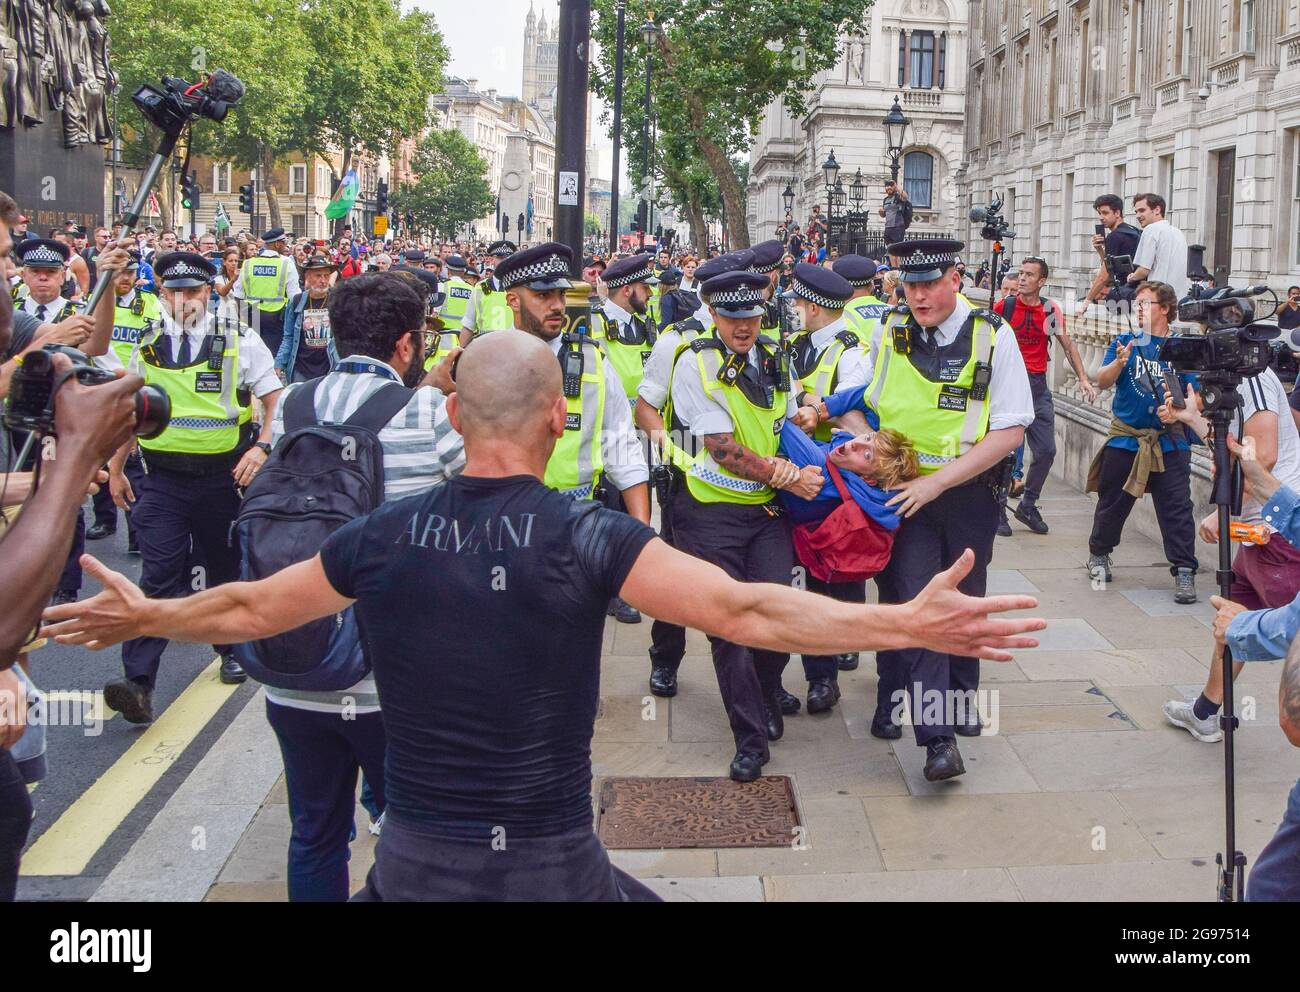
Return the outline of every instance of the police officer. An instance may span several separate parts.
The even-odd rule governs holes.
[[[669,385],[667,422],[681,424],[694,440],[695,455],[676,447],[676,456],[685,474],[685,487],[673,501],[674,535],[679,549],[715,563],[739,581],[790,583],[794,553],[788,526],[775,499],[775,488],[789,488],[809,499],[823,485],[820,468],[799,469],[776,455],[781,424],[796,409],[783,353],[759,339],[769,277],[741,269],[712,276],[700,288],[713,316],[711,332],[678,347]],[[753,649],[715,637],[709,637],[715,670],[737,751],[730,767],[731,778],[743,782],[759,778],[769,755],[768,742],[782,737],[784,728],[777,691],[788,654]]]
[[[544,483],[579,500],[599,497],[605,476],[619,491],[627,513],[649,524],[648,468],[633,424],[623,385],[613,365],[589,335],[562,331],[567,321],[566,292],[572,285],[568,277],[573,258],[571,249],[561,243],[549,242],[514,253],[497,265],[495,278],[501,288],[495,292],[508,302],[515,328],[531,333],[549,345],[561,365],[567,409],[566,429],[549,459]]]
[[[15,250],[21,270],[21,281],[13,290],[15,306],[43,322],[58,323],[77,313],[78,305],[63,295],[65,267],[70,256],[70,249],[65,243],[51,239],[28,239]]]
[[[129,250],[129,262],[115,277],[112,285],[115,301],[112,335],[110,345],[114,358],[110,360],[100,360],[99,364],[112,368],[127,366],[142,335],[149,334],[161,319],[161,308],[157,297],[136,287],[140,260],[139,251]],[[96,523],[86,531],[86,540],[99,540],[116,534],[117,509],[108,486],[102,486],[92,499]],[[144,472],[137,452],[131,452],[125,465],[125,472],[136,494],[143,492]],[[127,515],[128,554],[139,554],[134,529],[129,511]]]
[[[280,249],[287,243],[283,228],[273,228],[263,233],[262,240],[265,247],[255,255],[244,261],[232,292],[235,297],[245,301],[248,307],[245,317],[251,327],[257,330],[271,355],[278,354],[284,334],[284,311],[289,301],[299,295],[300,289],[297,270],[292,258],[282,254]]]
[[[515,324],[511,308],[507,303],[499,281],[494,274],[489,276],[485,273],[484,278],[475,286],[466,312],[461,322],[461,343],[464,347],[479,333],[513,328]],[[516,246],[511,241],[501,240],[490,245],[487,251],[487,262],[494,270],[499,268],[501,263],[516,252]]]
[[[751,270],[768,278],[770,285],[764,290],[765,308],[761,325],[764,337],[770,341],[781,342],[783,334],[781,324],[782,310],[780,300],[776,297],[781,261],[785,253],[785,247],[781,241],[772,238],[748,249],[752,255]]]
[[[439,312],[444,324],[458,332],[467,311],[474,287],[466,278],[468,266],[464,258],[456,253],[446,258],[446,267],[449,273],[446,285],[446,298]]]
[[[794,268],[791,288],[786,294],[798,316],[802,330],[788,340],[792,378],[798,382],[797,404],[817,406],[822,398],[838,391],[864,386],[867,381],[866,359],[857,335],[846,327],[845,307],[854,289],[844,277],[821,266],[801,262]],[[802,661],[808,683],[807,707],[809,713],[826,712],[834,706],[840,697],[838,670],[852,671],[858,667],[858,657],[856,653],[831,656],[803,656]],[[825,583],[810,574],[806,576],[807,589],[843,602],[865,603],[865,582]],[[818,424],[815,439],[830,441],[830,423]]]
[[[207,309],[209,287],[215,277],[208,260],[194,252],[173,252],[157,257],[155,269],[161,288],[161,320],[134,348],[128,367],[168,393],[171,403],[171,424],[156,438],[139,440],[149,481],[138,498],[122,471],[131,443],[120,449],[110,464],[110,487],[120,508],[132,510],[142,556],[141,586],[154,596],[177,597],[193,588],[189,564],[191,546],[203,556],[207,586],[237,579],[239,556],[229,539],[240,499],[237,487],[248,486],[269,453],[272,416],[281,388],[267,345],[247,327],[220,320]],[[124,643],[122,653],[126,677],[105,685],[105,702],[134,724],[153,720],[152,693],[166,640],[141,637]],[[239,683],[247,677],[226,646],[218,646],[222,682]],[[259,432],[252,419],[251,396],[260,398],[267,417]]]
[[[907,304],[891,308],[879,339],[867,343],[870,373],[865,402],[879,414],[881,426],[900,430],[917,448],[922,475],[903,485],[890,501],[905,519],[897,533],[889,563],[876,579],[881,603],[903,603],[918,593],[937,573],[951,566],[967,547],[973,549],[977,563],[960,587],[967,594],[983,595],[999,514],[995,493],[1034,413],[1029,381],[1014,333],[990,310],[972,309],[959,297],[960,279],[955,267],[961,241],[935,238],[890,244],[888,252],[898,258]],[[928,748],[924,776],[934,782],[965,773],[954,735],[977,736],[981,729],[979,716],[970,705],[979,682],[979,661],[918,649],[878,652],[879,685],[871,734],[892,740],[902,735],[895,718],[904,693],[908,696],[917,745]]]
[[[880,321],[890,307],[875,295],[877,274],[880,268],[875,261],[857,254],[847,254],[832,262],[832,271],[845,278],[853,289],[853,294],[843,311],[846,327],[855,333],[862,342],[868,341],[879,332]]]

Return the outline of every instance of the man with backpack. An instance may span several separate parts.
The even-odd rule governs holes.
[[[912,222],[913,208],[905,190],[896,181],[892,180],[885,185],[885,195],[882,206],[877,213],[884,219],[884,240],[887,245],[904,240],[906,232]]]
[[[315,554],[331,532],[389,500],[426,490],[459,473],[464,463],[462,440],[447,419],[444,394],[433,388],[409,388],[422,380],[425,299],[406,277],[395,273],[371,273],[344,280],[331,289],[328,305],[330,327],[341,359],[336,368],[324,377],[287,387],[272,424],[273,452],[255,486],[249,489],[238,527],[251,565],[243,578],[258,579]],[[278,738],[283,756],[292,827],[288,859],[288,890],[291,901],[345,901],[349,895],[348,844],[353,822],[358,767],[363,771],[378,809],[384,808],[385,734],[375,685],[350,610],[270,639],[240,644],[238,651],[251,675],[266,685],[268,719]],[[315,508],[284,518],[303,504]]]

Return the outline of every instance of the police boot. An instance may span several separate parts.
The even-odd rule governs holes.
[[[105,685],[103,692],[105,705],[122,714],[127,723],[144,724],[153,722],[152,699],[152,689],[131,679],[123,678]]]
[[[785,690],[782,686],[778,686],[775,691],[775,695],[779,703],[779,708],[781,714],[788,715],[797,714],[802,707],[802,703],[797,696]]]
[[[873,717],[870,727],[870,734],[878,739],[895,740],[902,738],[902,727],[893,721],[889,713],[882,714],[877,712]]]
[[[96,523],[87,530],[85,535],[86,539],[91,541],[103,539],[112,536],[116,533],[116,526],[112,525]]]
[[[766,755],[762,755],[749,752],[738,752],[730,765],[729,774],[732,779],[739,782],[748,782],[757,780],[762,774],[762,768],[768,759]]]
[[[964,764],[954,738],[940,737],[930,740],[927,744],[927,758],[923,771],[926,781],[940,781],[956,777],[965,773]]]
[[[780,700],[775,690],[766,696],[764,704],[767,737],[769,741],[775,741],[782,738],[784,731],[784,724]]]
[[[615,617],[618,622],[626,624],[636,624],[642,622],[642,617],[639,611],[618,597],[614,597],[609,602],[606,615]]]
[[[840,671],[855,671],[859,666],[859,653],[857,652],[839,654],[835,656],[837,669]]]
[[[241,684],[248,678],[246,672],[231,654],[221,655],[220,680],[226,684]]]
[[[649,688],[652,695],[664,698],[674,697],[677,693],[677,673],[675,669],[665,666],[653,666],[651,675],[649,679]]]
[[[807,699],[807,706],[809,714],[825,712],[833,708],[840,698],[840,692],[837,682],[830,678],[817,678],[810,681]]]

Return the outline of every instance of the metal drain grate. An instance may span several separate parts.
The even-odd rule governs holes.
[[[602,783],[597,834],[608,849],[662,849],[788,847],[799,839],[795,829],[802,825],[789,777],[768,775],[751,783],[738,783],[724,777],[608,778]]]

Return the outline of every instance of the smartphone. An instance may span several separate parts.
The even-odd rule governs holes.
[[[1099,223],[1094,226],[1094,231],[1095,235],[1104,237],[1106,230],[1104,224]]]
[[[1170,369],[1163,372],[1164,383],[1172,406],[1177,409],[1186,409],[1186,400],[1183,388],[1176,373]]]

